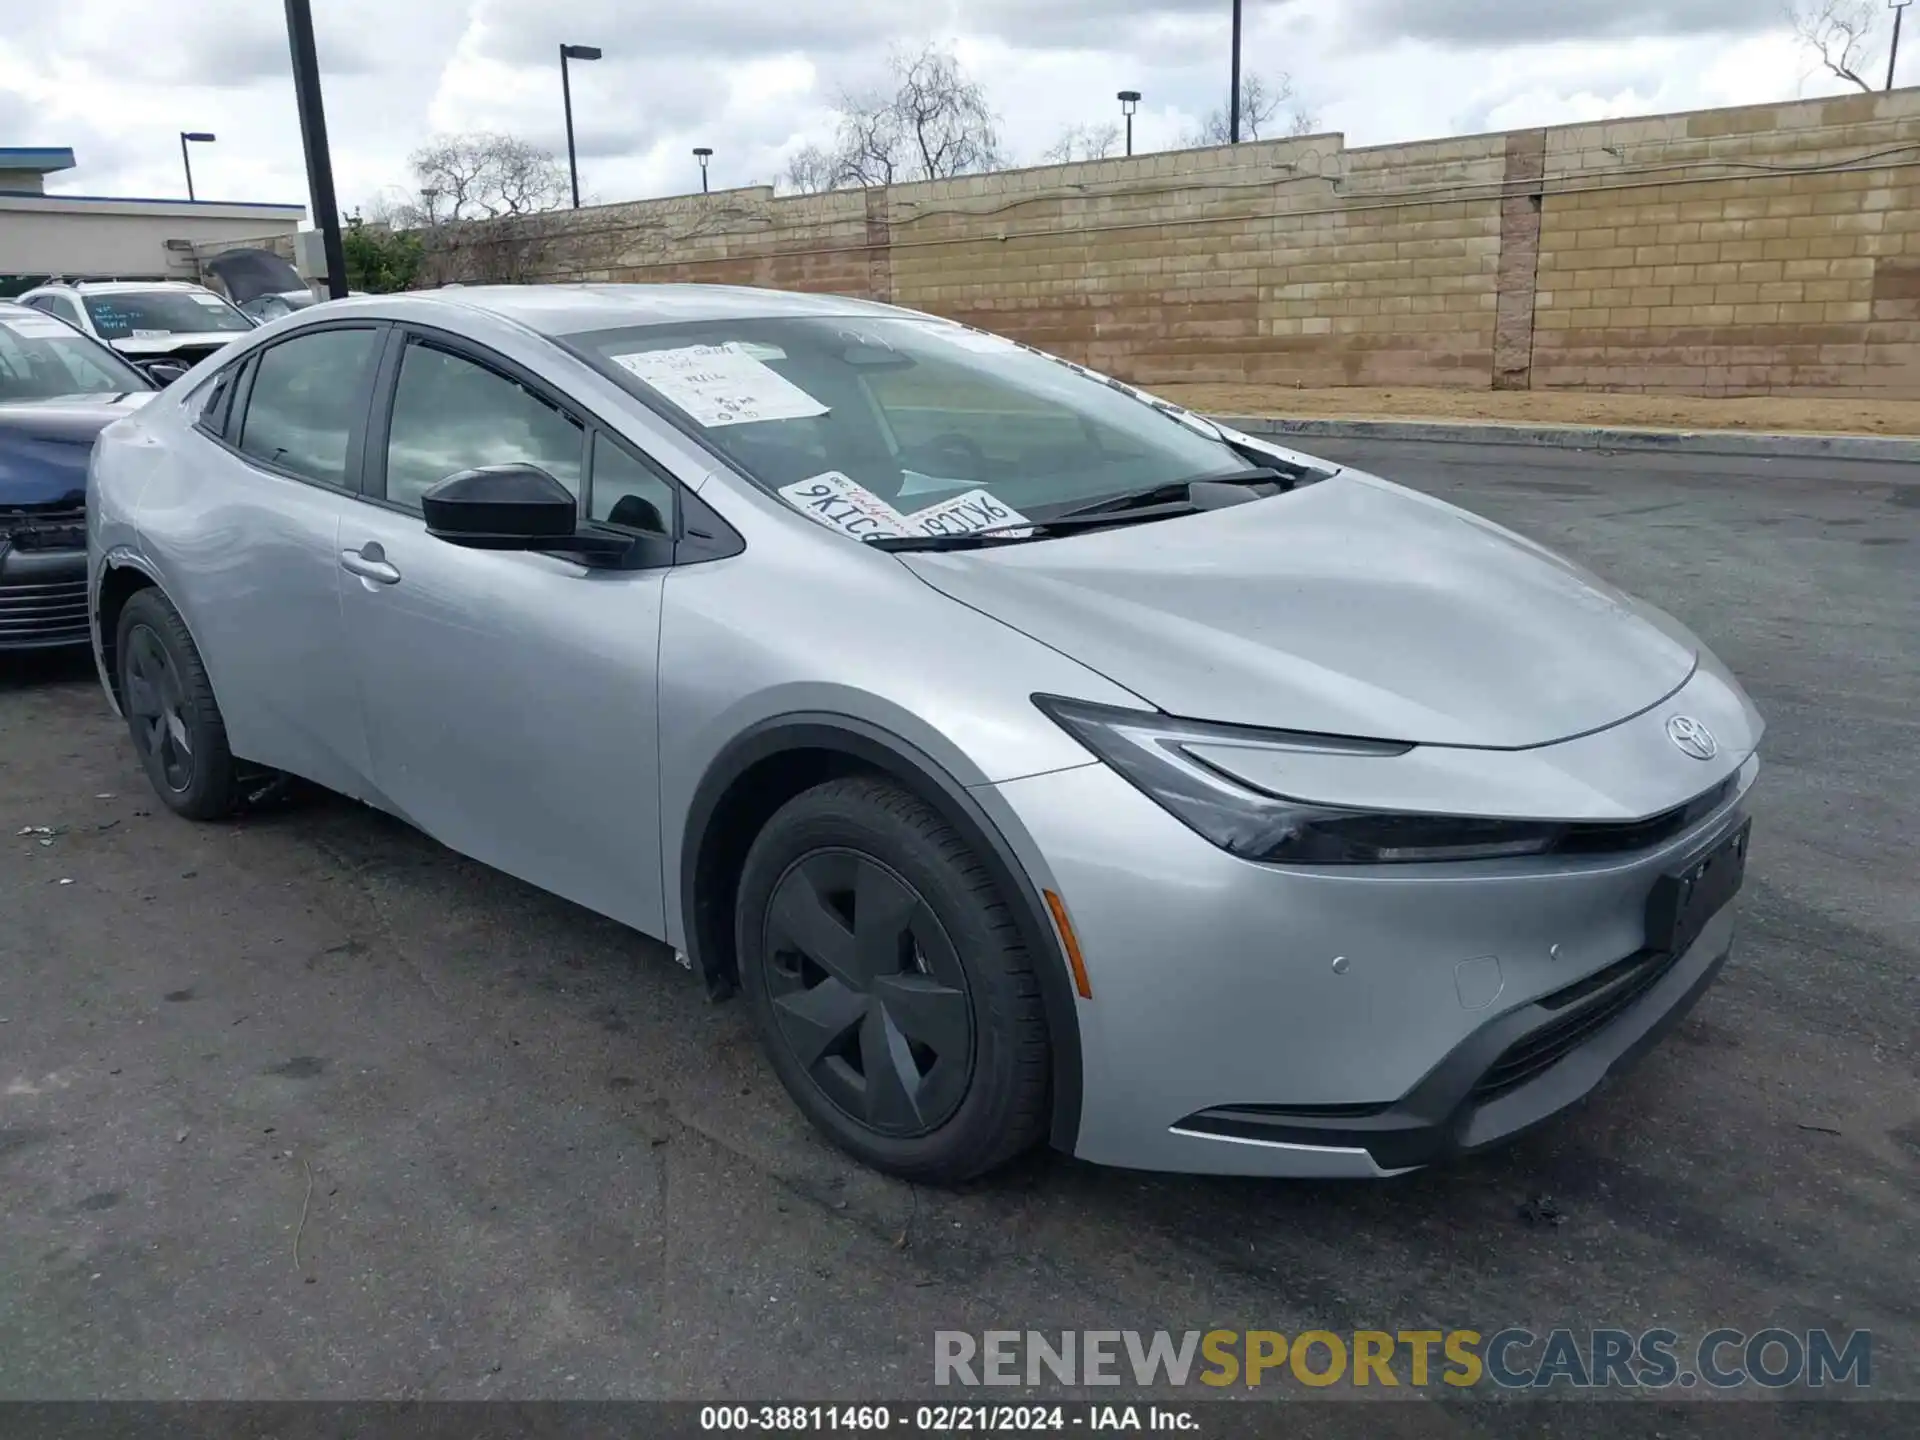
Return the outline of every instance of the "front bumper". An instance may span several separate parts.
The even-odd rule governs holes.
[[[1216,1142],[1338,1156],[1337,1165],[1366,1163],[1385,1176],[1508,1142],[1588,1097],[1613,1075],[1627,1068],[1681,1020],[1713,982],[1731,952],[1733,919],[1730,907],[1720,912],[1695,944],[1679,957],[1641,951],[1594,977],[1605,982],[1595,994],[1578,995],[1586,981],[1511,1011],[1477,1031],[1447,1055],[1419,1085],[1392,1105],[1337,1107],[1330,1113],[1265,1106],[1216,1108],[1185,1118],[1174,1133]]]
[[[84,645],[90,640],[85,550],[19,550],[0,543],[0,652]]]
[[[1541,766],[1565,768],[1567,794],[1607,787],[1655,810],[1730,783],[1715,808],[1667,838],[1625,852],[1451,864],[1321,867],[1249,864],[1209,844],[1106,766],[1098,763],[988,786],[1038,885],[1062,896],[1082,952],[1093,998],[1077,1001],[1083,1092],[1073,1153],[1095,1163],[1156,1170],[1280,1176],[1381,1176],[1507,1140],[1581,1100],[1652,1045],[1709,987],[1733,944],[1733,905],[1722,907],[1678,957],[1648,950],[1647,905],[1657,881],[1705,856],[1745,822],[1761,723],[1730,683],[1705,674],[1674,700],[1710,717],[1727,747],[1712,766],[1683,757],[1666,736],[1666,704],[1608,731],[1535,752],[1459,752],[1479,765],[1529,767],[1529,789],[1545,790]],[[1467,792],[1488,795],[1480,776]]]

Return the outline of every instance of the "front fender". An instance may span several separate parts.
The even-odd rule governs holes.
[[[1052,1051],[1051,1143],[1070,1154],[1077,1139],[1082,1095],[1082,1050],[1076,1000],[1062,943],[1041,895],[1053,883],[1038,850],[990,785],[971,788],[933,757],[875,723],[839,714],[801,711],[774,716],[741,732],[719,754],[696,786],[678,848],[678,898],[684,951],[716,997],[730,992],[733,983],[731,935],[733,886],[716,882],[716,859],[731,868],[731,848],[741,838],[725,834],[728,800],[751,782],[754,769],[785,754],[827,752],[892,777],[936,809],[981,860],[1012,911],[1040,987]]]

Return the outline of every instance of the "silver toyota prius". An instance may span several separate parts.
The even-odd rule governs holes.
[[[293,775],[395,814],[455,850],[667,942],[718,998],[741,991],[774,1071],[813,1124],[869,1165],[948,1183],[987,1171],[1041,1140],[1102,1165],[1274,1176],[1384,1176],[1505,1140],[1579,1101],[1658,1039],[1707,988],[1730,951],[1762,721],[1734,678],[1682,624],[1529,541],[1442,502],[1222,427],[1104,376],[979,330],[880,304],[741,288],[591,286],[465,289],[328,303],[246,335],[102,435],[89,471],[89,595],[99,672],[160,798],[183,817],[213,821]]]

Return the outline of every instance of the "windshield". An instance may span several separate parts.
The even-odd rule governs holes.
[[[93,394],[115,394],[154,388],[141,373],[105,347],[95,343],[60,320],[28,311],[0,315],[0,402]]]
[[[96,331],[105,340],[163,338],[169,335],[218,331],[248,331],[253,323],[225,300],[209,292],[158,290],[87,295],[82,298]]]
[[[1247,461],[1195,419],[1185,423],[1085,372],[1006,340],[942,321],[857,316],[726,320],[601,331],[569,337],[569,343],[641,399],[684,416],[707,442],[759,484],[825,524],[865,536],[961,531],[1046,516],[1098,499],[1245,469]]]

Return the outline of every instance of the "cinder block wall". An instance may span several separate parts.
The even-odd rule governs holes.
[[[1920,395],[1920,91],[1885,94],[1546,131],[1548,173],[1620,174],[1617,180],[1546,197],[1542,218],[1533,379],[1539,387],[1729,394]]]
[[[1920,397],[1920,89],[1357,150],[1335,134],[780,200],[765,188],[589,209],[554,218],[540,278],[636,281],[696,280],[835,292],[886,300],[991,327],[1140,383],[1219,381],[1309,387],[1390,385]]]

